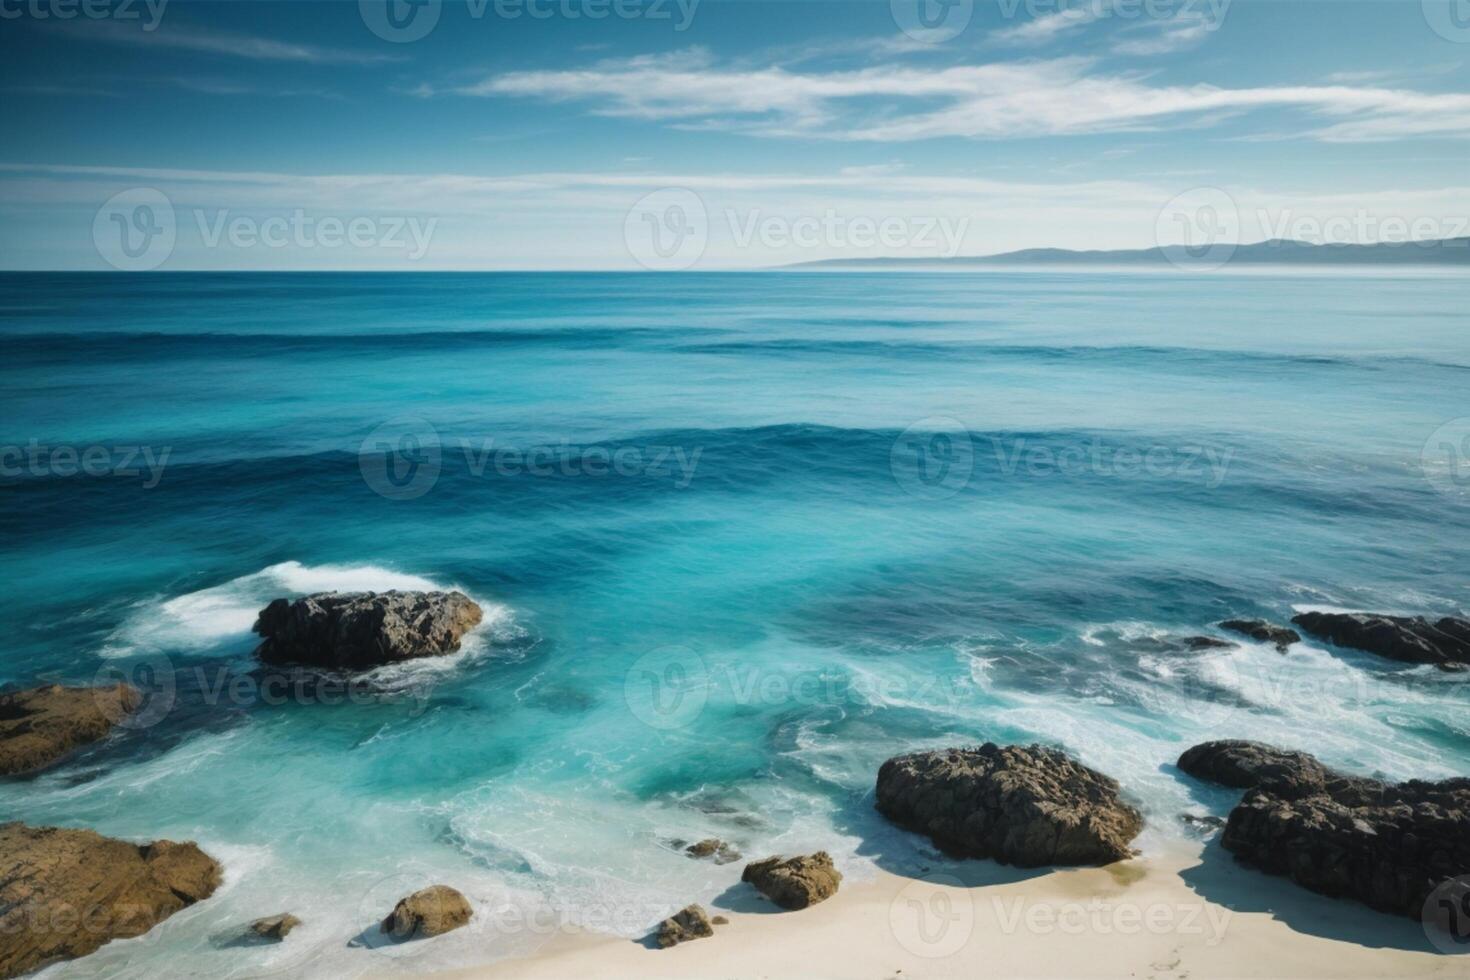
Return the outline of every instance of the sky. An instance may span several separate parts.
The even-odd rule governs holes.
[[[973,256],[1031,247],[1103,249],[1291,238],[1313,241],[1397,241],[1470,235],[1470,0],[475,0],[0,0],[0,269],[726,269],[844,258]]]

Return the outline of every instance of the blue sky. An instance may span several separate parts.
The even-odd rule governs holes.
[[[845,256],[981,254],[1023,247],[1143,248],[1182,234],[1373,240],[1470,234],[1470,3],[1465,0],[862,0],[846,3],[728,0],[489,0],[484,3],[254,0],[0,0],[0,94],[6,107],[0,162],[0,268],[128,268],[107,236],[171,225],[167,248],[141,260],[147,268],[532,268],[749,267]],[[697,226],[697,254],[650,255],[643,237]]]

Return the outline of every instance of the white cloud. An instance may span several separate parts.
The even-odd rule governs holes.
[[[56,22],[53,29],[63,30],[78,39],[141,47],[164,48],[237,57],[245,59],[330,65],[374,65],[404,60],[398,56],[370,53],[282,41],[264,37],[173,25],[161,30],[142,30],[132,23],[115,20],[76,20]]]

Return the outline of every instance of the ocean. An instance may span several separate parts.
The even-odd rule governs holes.
[[[1233,615],[1284,621],[1310,607],[1444,615],[1470,611],[1470,329],[1470,281],[1450,273],[1177,273],[1055,270],[947,273],[513,274],[0,274],[4,427],[0,439],[0,557],[8,575],[0,684],[129,679],[150,695],[140,716],[105,742],[34,778],[0,782],[0,816],[140,839],[194,839],[226,866],[223,889],[147,934],[51,969],[54,976],[353,975],[465,965],[529,950],[570,925],[634,937],[689,901],[719,902],[742,868],[688,859],[678,843],[719,836],[750,857],[828,849],[848,876],[945,866],[943,857],[874,814],[871,787],[882,760],[908,750],[991,741],[1054,743],[1118,780],[1146,815],[1145,853],[1191,837],[1180,813],[1225,814],[1235,795],[1187,780],[1172,765],[1182,749],[1207,738],[1250,737],[1312,752],[1334,766],[1396,779],[1470,774],[1470,681],[1317,643],[1190,651],[1180,642]],[[262,675],[252,659],[254,614],[272,598],[325,590],[454,587],[477,599],[487,616],[459,653],[358,678]],[[472,898],[480,925],[430,942],[384,947],[371,928],[403,894],[439,881]],[[232,938],[245,921],[284,910],[306,920],[286,944],[253,947]]]

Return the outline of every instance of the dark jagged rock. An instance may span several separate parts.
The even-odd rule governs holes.
[[[276,599],[260,612],[253,631],[265,638],[255,651],[263,662],[276,665],[301,664],[337,670],[364,670],[395,662],[450,653],[458,649],[463,635],[482,621],[481,608],[461,592],[391,592],[377,593],[323,593],[294,600]]]
[[[221,882],[221,866],[194,844],[160,840],[143,846],[105,837],[88,830],[28,827],[20,823],[0,824],[0,977],[14,977],[52,963],[87,955],[113,939],[139,936],[178,911],[210,896]]]
[[[977,748],[918,753],[888,760],[880,769],[877,782],[877,808],[897,825],[929,836],[943,851],[964,857],[989,858],[1023,867],[1055,865],[1103,865],[1132,856],[1129,842],[1143,829],[1143,815],[1120,799],[1116,781],[1085,766],[1054,748],[986,745]]]
[[[302,923],[300,919],[288,912],[277,915],[259,919],[252,922],[248,928],[252,934],[262,939],[278,941],[284,940],[289,933]]]
[[[1186,751],[1179,761],[1180,768],[1198,777],[1247,790],[1244,799],[1231,811],[1220,844],[1242,861],[1270,873],[1288,876],[1301,886],[1329,896],[1353,898],[1377,910],[1420,919],[1426,902],[1437,885],[1470,874],[1470,779],[1393,784],[1336,772],[1306,753],[1287,751],[1251,741],[1209,742]]]
[[[1185,646],[1192,651],[1215,649],[1233,648],[1237,645],[1229,641],[1207,636],[1191,636],[1184,639]]]
[[[414,893],[399,901],[393,910],[381,923],[381,931],[399,940],[435,937],[466,925],[472,917],[473,911],[467,899],[456,890],[444,885],[434,885]]]
[[[1446,617],[1432,623],[1422,617],[1397,617],[1365,614],[1308,612],[1294,617],[1292,622],[1314,635],[1321,637],[1338,646],[1361,650],[1398,661],[1461,668],[1470,664],[1470,620]]]
[[[1272,642],[1282,651],[1292,644],[1300,642],[1301,637],[1295,630],[1256,619],[1250,620],[1228,620],[1219,624],[1221,628],[1246,635],[1259,642]]]
[[[120,684],[109,687],[66,687],[52,685],[0,695],[0,775],[13,775],[37,771],[54,763],[74,750],[102,739],[117,723],[141,706],[142,695],[130,685]]]
[[[684,848],[685,853],[691,857],[698,859],[708,858],[713,860],[715,864],[720,865],[731,863],[740,859],[742,855],[728,843],[717,838],[708,838],[689,845]]]
[[[836,893],[842,878],[825,850],[814,854],[787,859],[777,856],[747,864],[742,874],[742,881],[749,883],[779,906],[789,910],[799,910],[822,901]]]
[[[670,918],[663,920],[656,932],[656,943],[661,948],[667,948],[688,941],[713,935],[712,924],[704,909],[699,904],[691,904]]]

